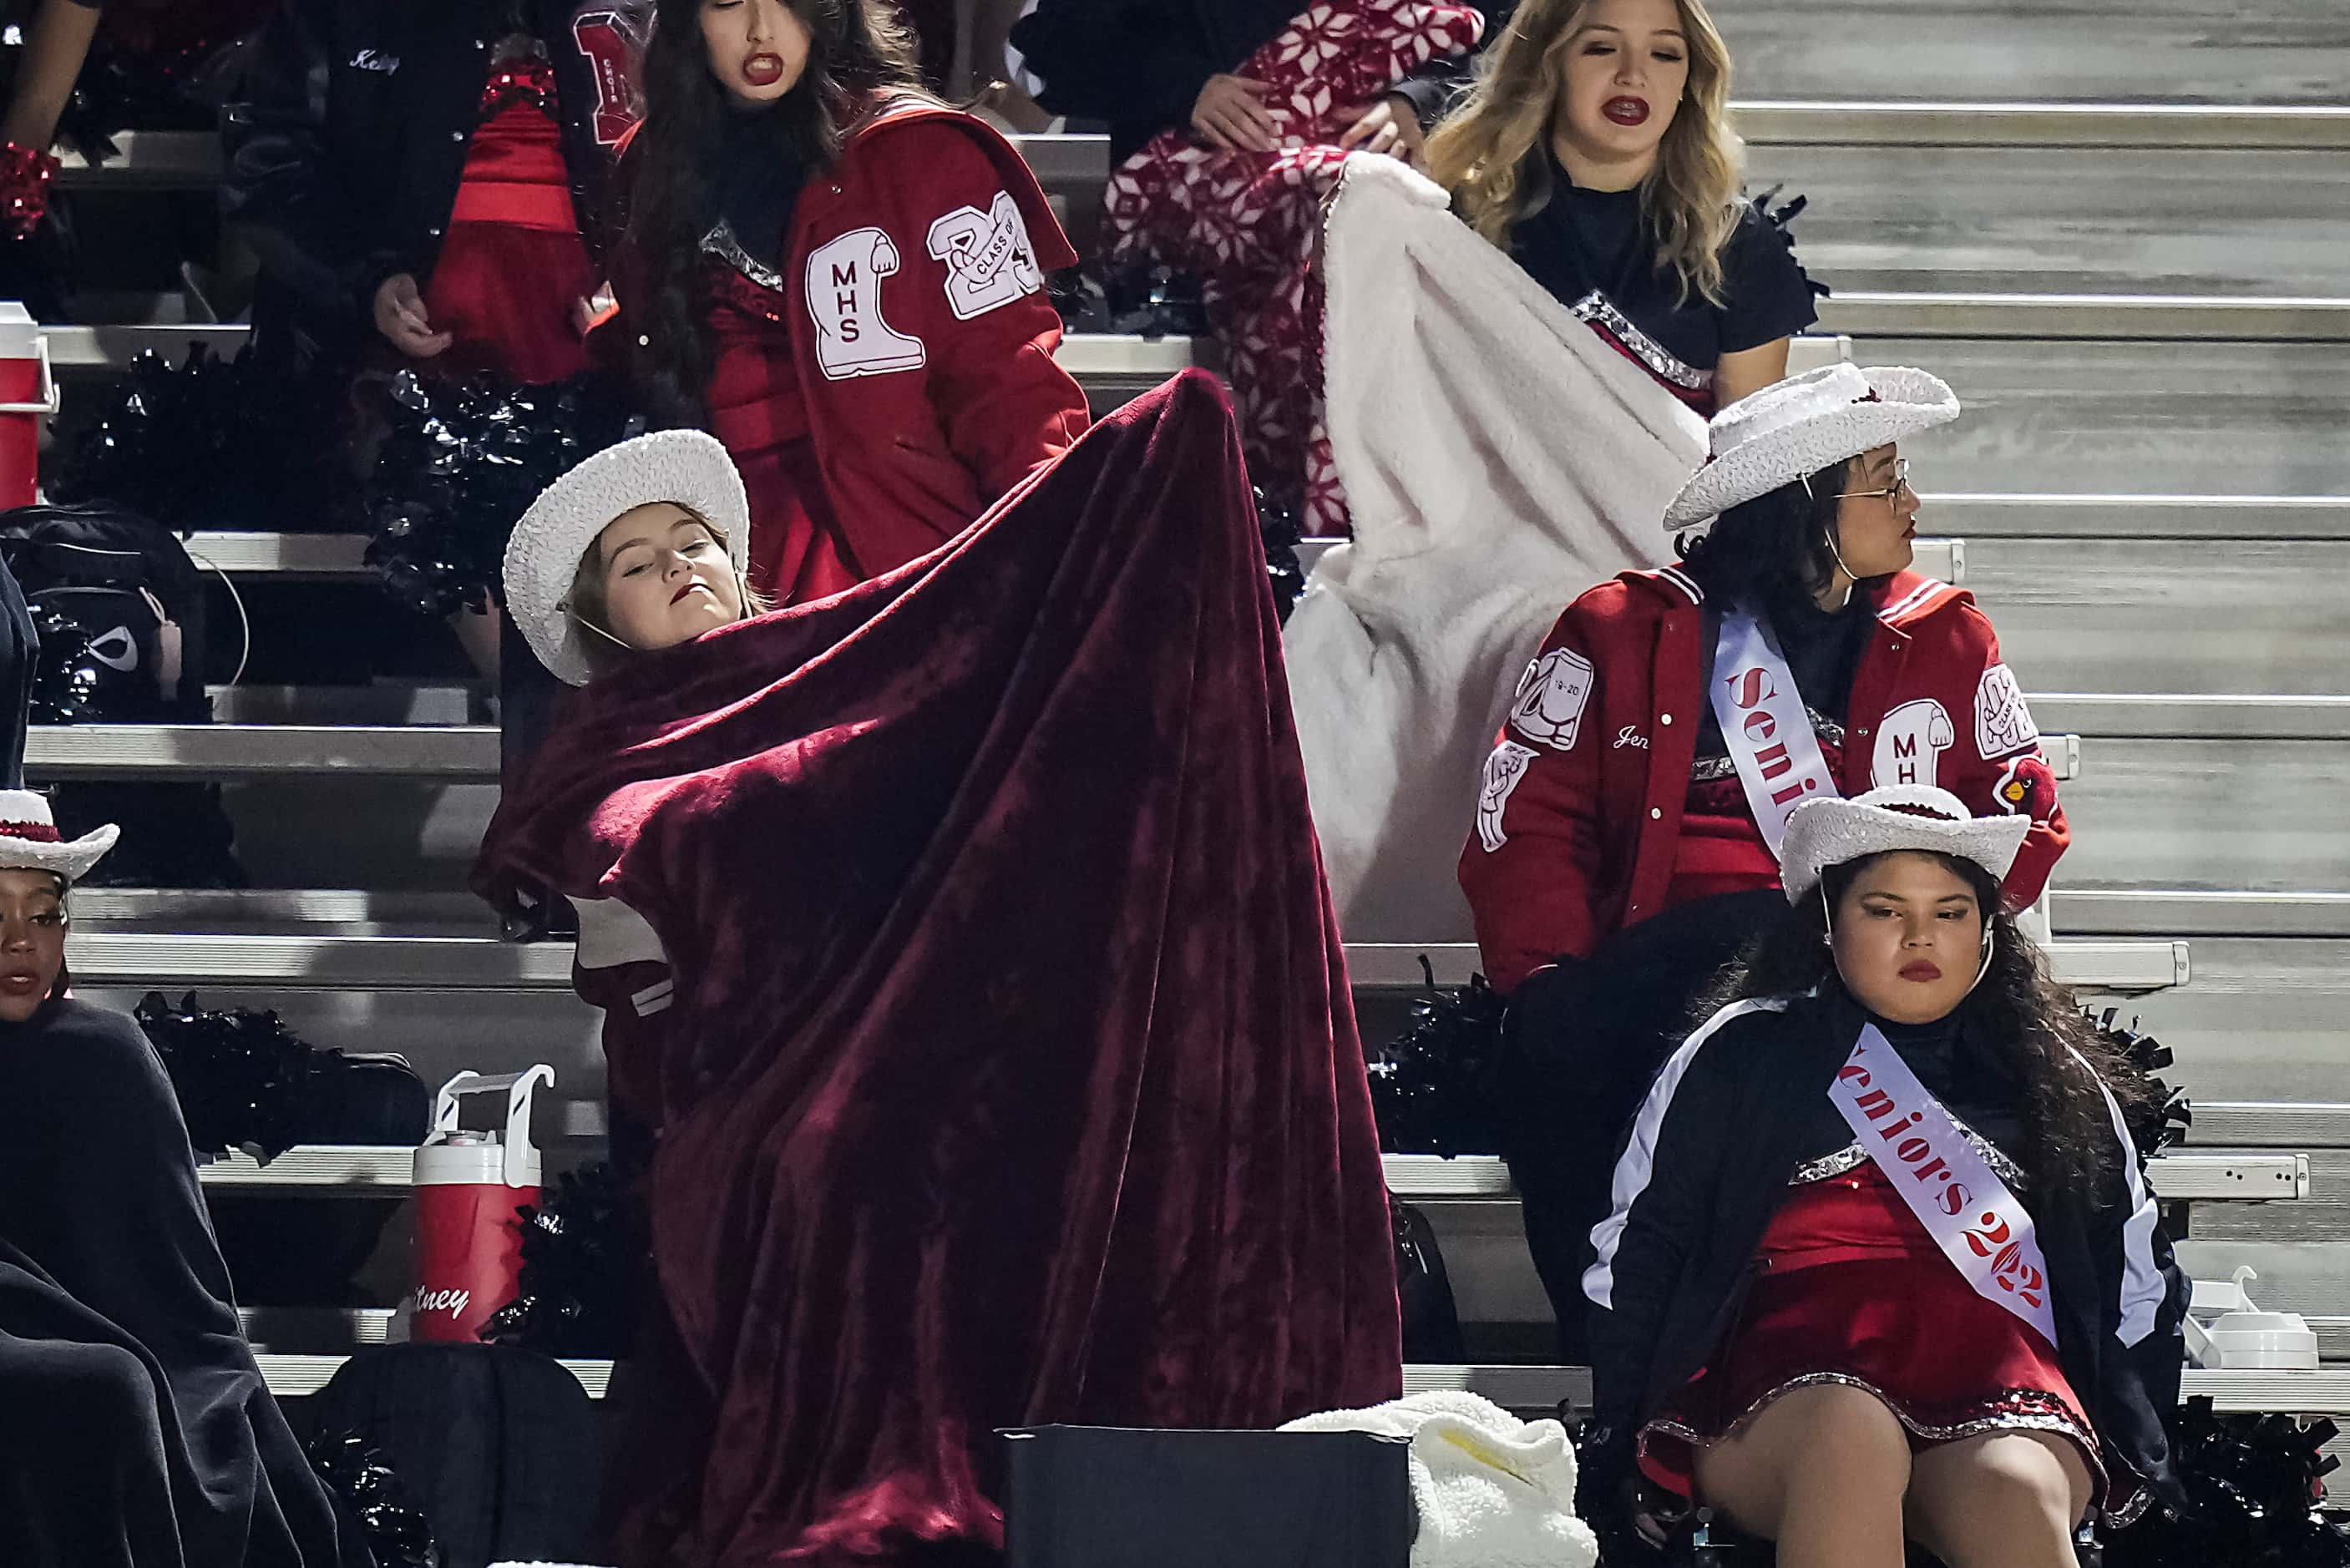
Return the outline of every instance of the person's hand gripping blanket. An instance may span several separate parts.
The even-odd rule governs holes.
[[[699,1438],[632,1480],[633,1563],[684,1542],[702,1563],[912,1563],[1001,1541],[997,1427],[1050,1422],[1253,1428],[1399,1392],[1399,1327],[1386,1197],[1341,950],[1319,869],[1249,494],[1229,405],[1211,379],[1194,371],[1134,401],[941,549],[859,587],[645,654],[579,691],[492,826],[475,885],[502,903],[525,881],[621,899],[654,927],[676,974],[649,1199],[660,1297],[700,1395]]]

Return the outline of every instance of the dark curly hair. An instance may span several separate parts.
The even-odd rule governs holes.
[[[2048,974],[2043,953],[2021,931],[2004,906],[2000,884],[1972,861],[1936,854],[1933,857],[1969,884],[1981,909],[1990,911],[1995,944],[1988,972],[1957,1009],[1969,1037],[2007,1054],[2004,1064],[2020,1089],[2027,1169],[2036,1192],[2083,1185],[2094,1192],[2118,1169],[2112,1122],[2096,1081],[2102,1079],[2126,1110],[2139,1091],[2140,1077]],[[1718,976],[1692,1013],[1699,1022],[1738,1000],[1843,987],[1827,944],[1827,909],[1837,904],[1866,868],[1882,857],[1874,856],[1828,868],[1822,881],[1827,898],[1804,897]]]
[[[645,112],[624,157],[619,232],[630,264],[629,286],[641,293],[639,330],[647,340],[633,354],[639,384],[655,410],[670,423],[699,424],[714,356],[701,285],[701,243],[711,225],[716,154],[733,109],[709,67],[700,20],[705,0],[659,0],[641,72]],[[851,125],[877,96],[926,98],[909,32],[884,0],[785,0],[810,34],[809,54],[801,80],[762,119],[775,155],[822,171],[836,162]]]
[[[1685,570],[1715,606],[1742,601],[1775,619],[1788,605],[1813,605],[1818,592],[1832,580],[1836,563],[1830,546],[1850,465],[1847,459],[1809,476],[1809,486],[1794,481],[1726,511],[1704,535],[1681,535],[1676,543]]]

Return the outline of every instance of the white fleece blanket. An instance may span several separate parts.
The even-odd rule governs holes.
[[[1454,868],[1474,819],[1480,776],[1516,681],[1556,616],[1582,590],[1620,571],[1669,560],[1663,506],[1706,452],[1705,423],[1450,213],[1442,189],[1388,157],[1352,157],[1326,223],[1327,426],[1354,521],[1355,539],[1321,557],[1284,637],[1313,811],[1343,932],[1349,941],[1464,940],[1472,933]]]
[[[1474,1393],[1440,1390],[1364,1409],[1306,1417],[1282,1428],[1286,1431],[1366,1431],[1409,1440],[1409,1470],[1419,1521],[1411,1559],[1414,1568],[1592,1568],[1598,1557],[1593,1532],[1575,1516],[1575,1459],[1562,1424],[1550,1418],[1525,1424]]]

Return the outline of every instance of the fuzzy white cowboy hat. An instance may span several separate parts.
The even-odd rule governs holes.
[[[116,825],[103,825],[78,840],[63,841],[56,826],[47,797],[35,791],[0,790],[0,870],[27,869],[51,873],[70,885],[84,876],[118,841],[120,830]]]
[[[1934,785],[1898,784],[1876,788],[1850,799],[1814,799],[1797,806],[1788,818],[1780,855],[1783,886],[1791,904],[1813,891],[1826,868],[1882,853],[1910,849],[1966,858],[2003,881],[2033,823],[2027,815],[1973,817],[1960,798]]]
[[[1687,529],[1838,462],[1957,418],[1961,405],[1948,383],[1923,370],[1897,367],[1861,368],[1838,363],[1775,383],[1721,409],[1711,421],[1709,461],[1683,486],[1666,510],[1668,531]]]
[[[700,431],[672,430],[635,437],[588,457],[542,492],[515,525],[504,555],[506,607],[537,657],[556,676],[574,687],[587,683],[592,672],[578,628],[565,607],[581,558],[607,525],[636,506],[671,503],[693,512],[723,534],[738,579],[745,573],[750,524],[748,494],[723,443]]]

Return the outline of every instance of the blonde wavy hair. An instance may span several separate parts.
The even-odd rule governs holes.
[[[1555,109],[1565,94],[1568,51],[1597,0],[1524,0],[1499,42],[1482,56],[1474,89],[1428,139],[1427,158],[1431,176],[1453,194],[1456,210],[1484,239],[1505,249],[1515,225],[1544,207],[1552,193],[1544,152]],[[1701,0],[1676,0],[1688,47],[1688,80],[1674,119],[1661,142],[1656,165],[1641,184],[1641,206],[1658,244],[1659,260],[1679,274],[1684,301],[1693,293],[1718,306],[1724,303],[1721,256],[1741,219],[1744,149],[1727,121],[1731,65],[1726,45]]]

